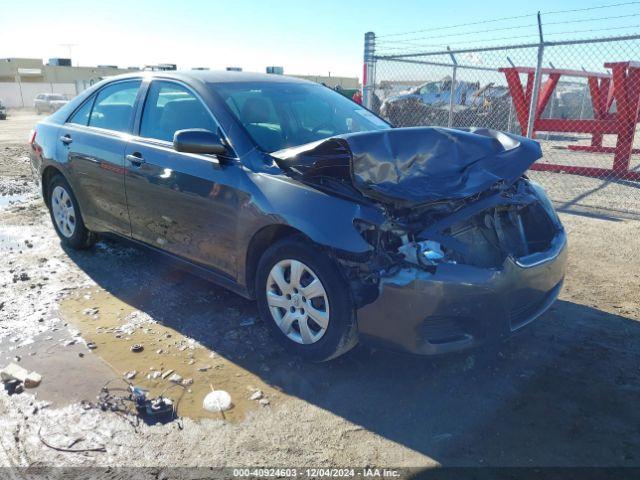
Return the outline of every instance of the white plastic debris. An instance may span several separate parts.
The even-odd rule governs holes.
[[[232,404],[231,399],[229,393],[223,390],[213,390],[204,397],[203,404],[203,408],[210,412],[218,412],[225,411],[231,408]]]
[[[4,369],[0,370],[0,377],[3,382],[7,382],[11,380],[17,380],[23,383],[26,388],[35,388],[40,384],[42,379],[41,375],[34,371],[30,372],[22,367],[14,363],[9,363]]]
[[[263,393],[261,390],[257,390],[250,396],[250,400],[259,400],[263,398]]]

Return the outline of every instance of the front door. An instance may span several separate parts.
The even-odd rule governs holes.
[[[217,158],[210,155],[190,154],[174,151],[172,143],[174,133],[179,129],[202,128],[215,132],[219,131],[218,126],[203,102],[189,89],[180,83],[154,79],[149,86],[140,122],[139,135],[128,144],[125,151],[126,167],[125,183],[133,238],[195,262],[215,269],[232,277],[236,277],[235,236],[237,211],[245,196],[235,188],[243,172],[237,164],[230,162],[219,163]]]

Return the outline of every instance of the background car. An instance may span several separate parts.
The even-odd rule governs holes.
[[[34,100],[34,107],[38,115],[44,112],[48,112],[51,113],[56,111],[63,106],[68,103],[68,99],[65,94],[47,93],[41,93],[36,96]]]
[[[447,125],[449,113],[451,107],[455,125],[465,127],[479,124],[500,125],[507,126],[507,122],[509,107],[509,97],[507,88],[502,86],[496,86],[492,83],[481,86],[479,82],[456,81],[453,90],[454,98],[451,106],[452,81],[449,76],[439,81],[428,82],[386,98],[380,108],[380,115],[396,126]],[[489,115],[497,120],[478,122],[477,115]]]

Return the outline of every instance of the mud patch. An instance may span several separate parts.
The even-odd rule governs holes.
[[[89,351],[101,358],[119,375],[126,379],[127,374],[136,373],[127,381],[148,391],[150,396],[163,395],[178,403],[178,416],[196,419],[205,418],[224,419],[234,422],[243,420],[248,410],[270,407],[283,400],[284,394],[273,387],[263,382],[259,377],[173,329],[155,322],[149,315],[136,309],[103,289],[94,287],[76,290],[60,303],[60,314],[64,320],[77,329],[88,346],[96,347]],[[225,390],[231,394],[233,407],[223,414],[206,412],[202,407],[203,399],[212,389]],[[142,351],[133,352],[131,347],[136,344],[143,346]],[[176,374],[182,379],[182,383],[176,383]],[[253,394],[259,390],[263,396]]]

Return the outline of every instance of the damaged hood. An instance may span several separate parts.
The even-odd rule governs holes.
[[[542,154],[539,144],[530,139],[489,129],[469,129],[463,130],[432,127],[410,127],[342,135],[288,149],[278,151],[271,154],[283,167],[291,169],[305,177],[328,176],[350,181],[363,195],[380,201],[401,204],[427,203],[444,200],[454,200],[466,198],[489,189],[499,184],[512,185]]]

